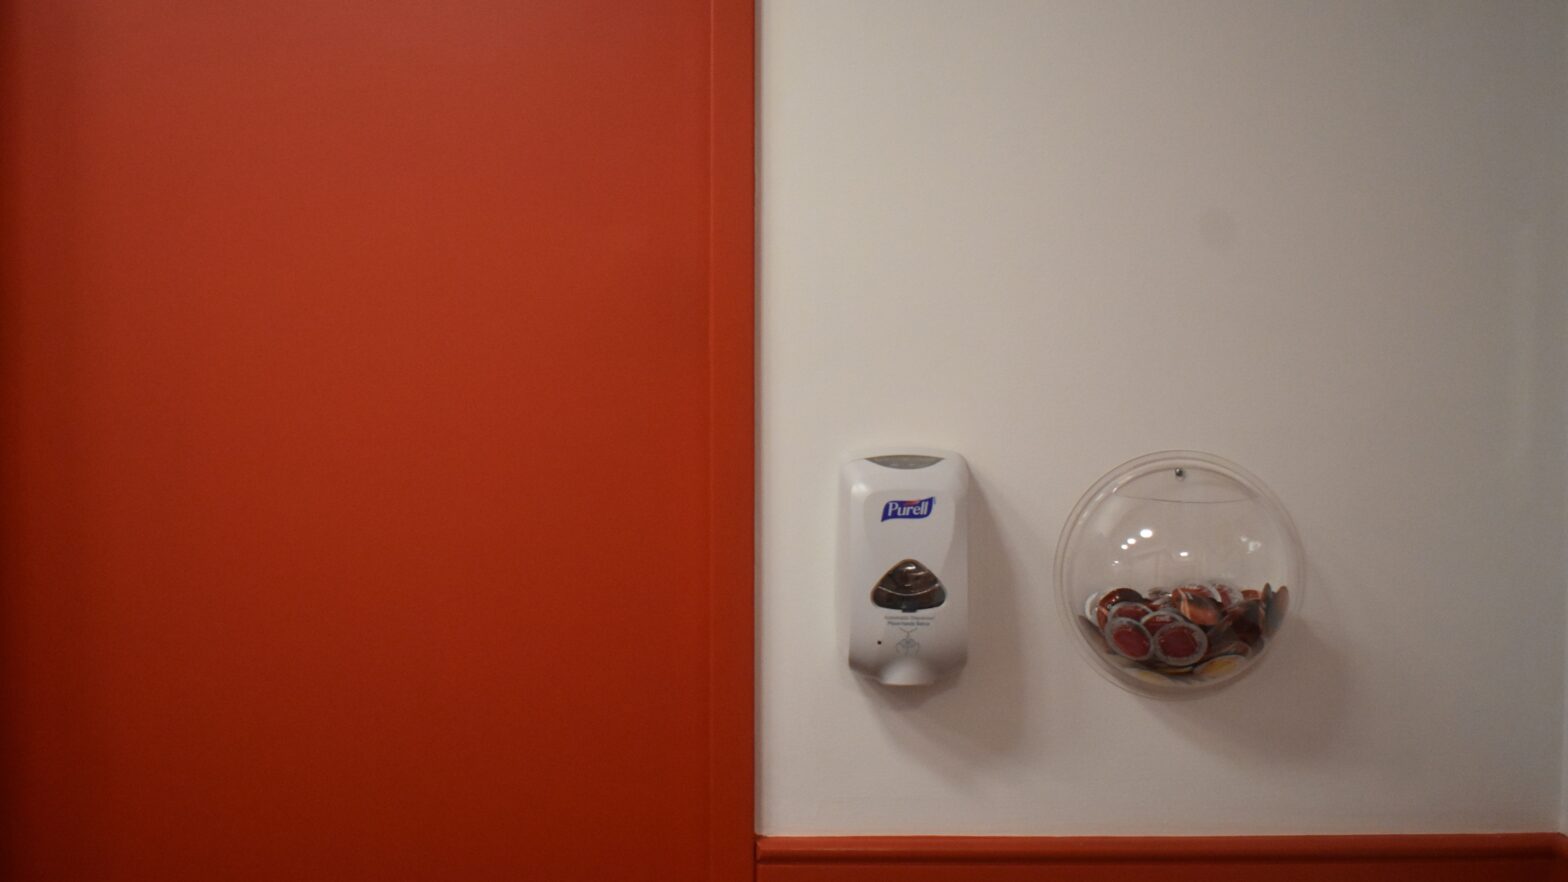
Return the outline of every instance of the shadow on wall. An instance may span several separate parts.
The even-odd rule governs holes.
[[[851,673],[891,743],[958,784],[975,778],[987,765],[1011,762],[1025,741],[1031,717],[1049,702],[1041,696],[1047,685],[1036,681],[1023,652],[1024,628],[1020,598],[1030,583],[1016,572],[1003,544],[999,524],[1021,522],[1016,512],[996,512],[978,478],[973,487],[970,518],[971,585],[976,588],[970,611],[970,659],[959,676],[925,687],[887,687]],[[1252,753],[1306,762],[1341,749],[1353,684],[1339,651],[1322,637],[1309,619],[1297,619],[1258,672],[1225,689],[1186,701],[1145,700],[1151,716],[1169,727],[1173,735],[1217,754]],[[1332,621],[1334,615],[1319,605],[1332,602],[1321,589],[1312,598],[1318,621]],[[1051,639],[1065,634],[1052,623]]]
[[[926,760],[926,765],[957,781],[975,777],[975,769],[1010,756],[1020,747],[1032,708],[1026,697],[1039,691],[1027,681],[1029,673],[1022,650],[1023,637],[1019,597],[1024,588],[1003,546],[998,523],[1021,521],[1014,513],[994,513],[977,474],[970,490],[970,581],[973,596],[984,600],[969,604],[970,655],[964,671],[930,686],[888,687],[851,673],[892,743]]]
[[[1149,702],[1153,713],[1183,739],[1216,754],[1255,753],[1294,762],[1337,753],[1345,715],[1349,679],[1342,660],[1305,619],[1294,623],[1257,673],[1212,694],[1190,700]]]

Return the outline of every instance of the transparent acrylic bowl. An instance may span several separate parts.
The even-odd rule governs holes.
[[[1084,655],[1106,678],[1135,693],[1158,698],[1190,698],[1235,681],[1258,667],[1303,600],[1304,553],[1292,521],[1278,499],[1257,477],[1221,457],[1190,451],[1164,451],[1129,461],[1102,477],[1079,501],[1063,529],[1055,562],[1055,579],[1063,615]]]

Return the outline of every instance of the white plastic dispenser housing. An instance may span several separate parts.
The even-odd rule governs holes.
[[[967,537],[968,468],[960,455],[946,451],[890,452],[851,460],[841,471],[841,599],[846,609],[850,667],[887,685],[926,685],[963,667],[967,658],[968,576]]]

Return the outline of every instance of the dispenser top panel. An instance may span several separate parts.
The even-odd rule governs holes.
[[[870,461],[884,467],[909,470],[925,468],[942,461],[942,457],[916,454],[892,454],[886,455],[869,457]]]

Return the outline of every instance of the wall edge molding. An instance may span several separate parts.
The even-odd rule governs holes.
[[[1424,860],[1549,859],[1568,860],[1568,837],[1556,832],[1512,833],[1155,837],[974,837],[921,836],[817,837],[760,836],[755,849],[759,865],[879,863],[883,864],[983,863],[1042,864],[1136,861],[1193,862]]]

